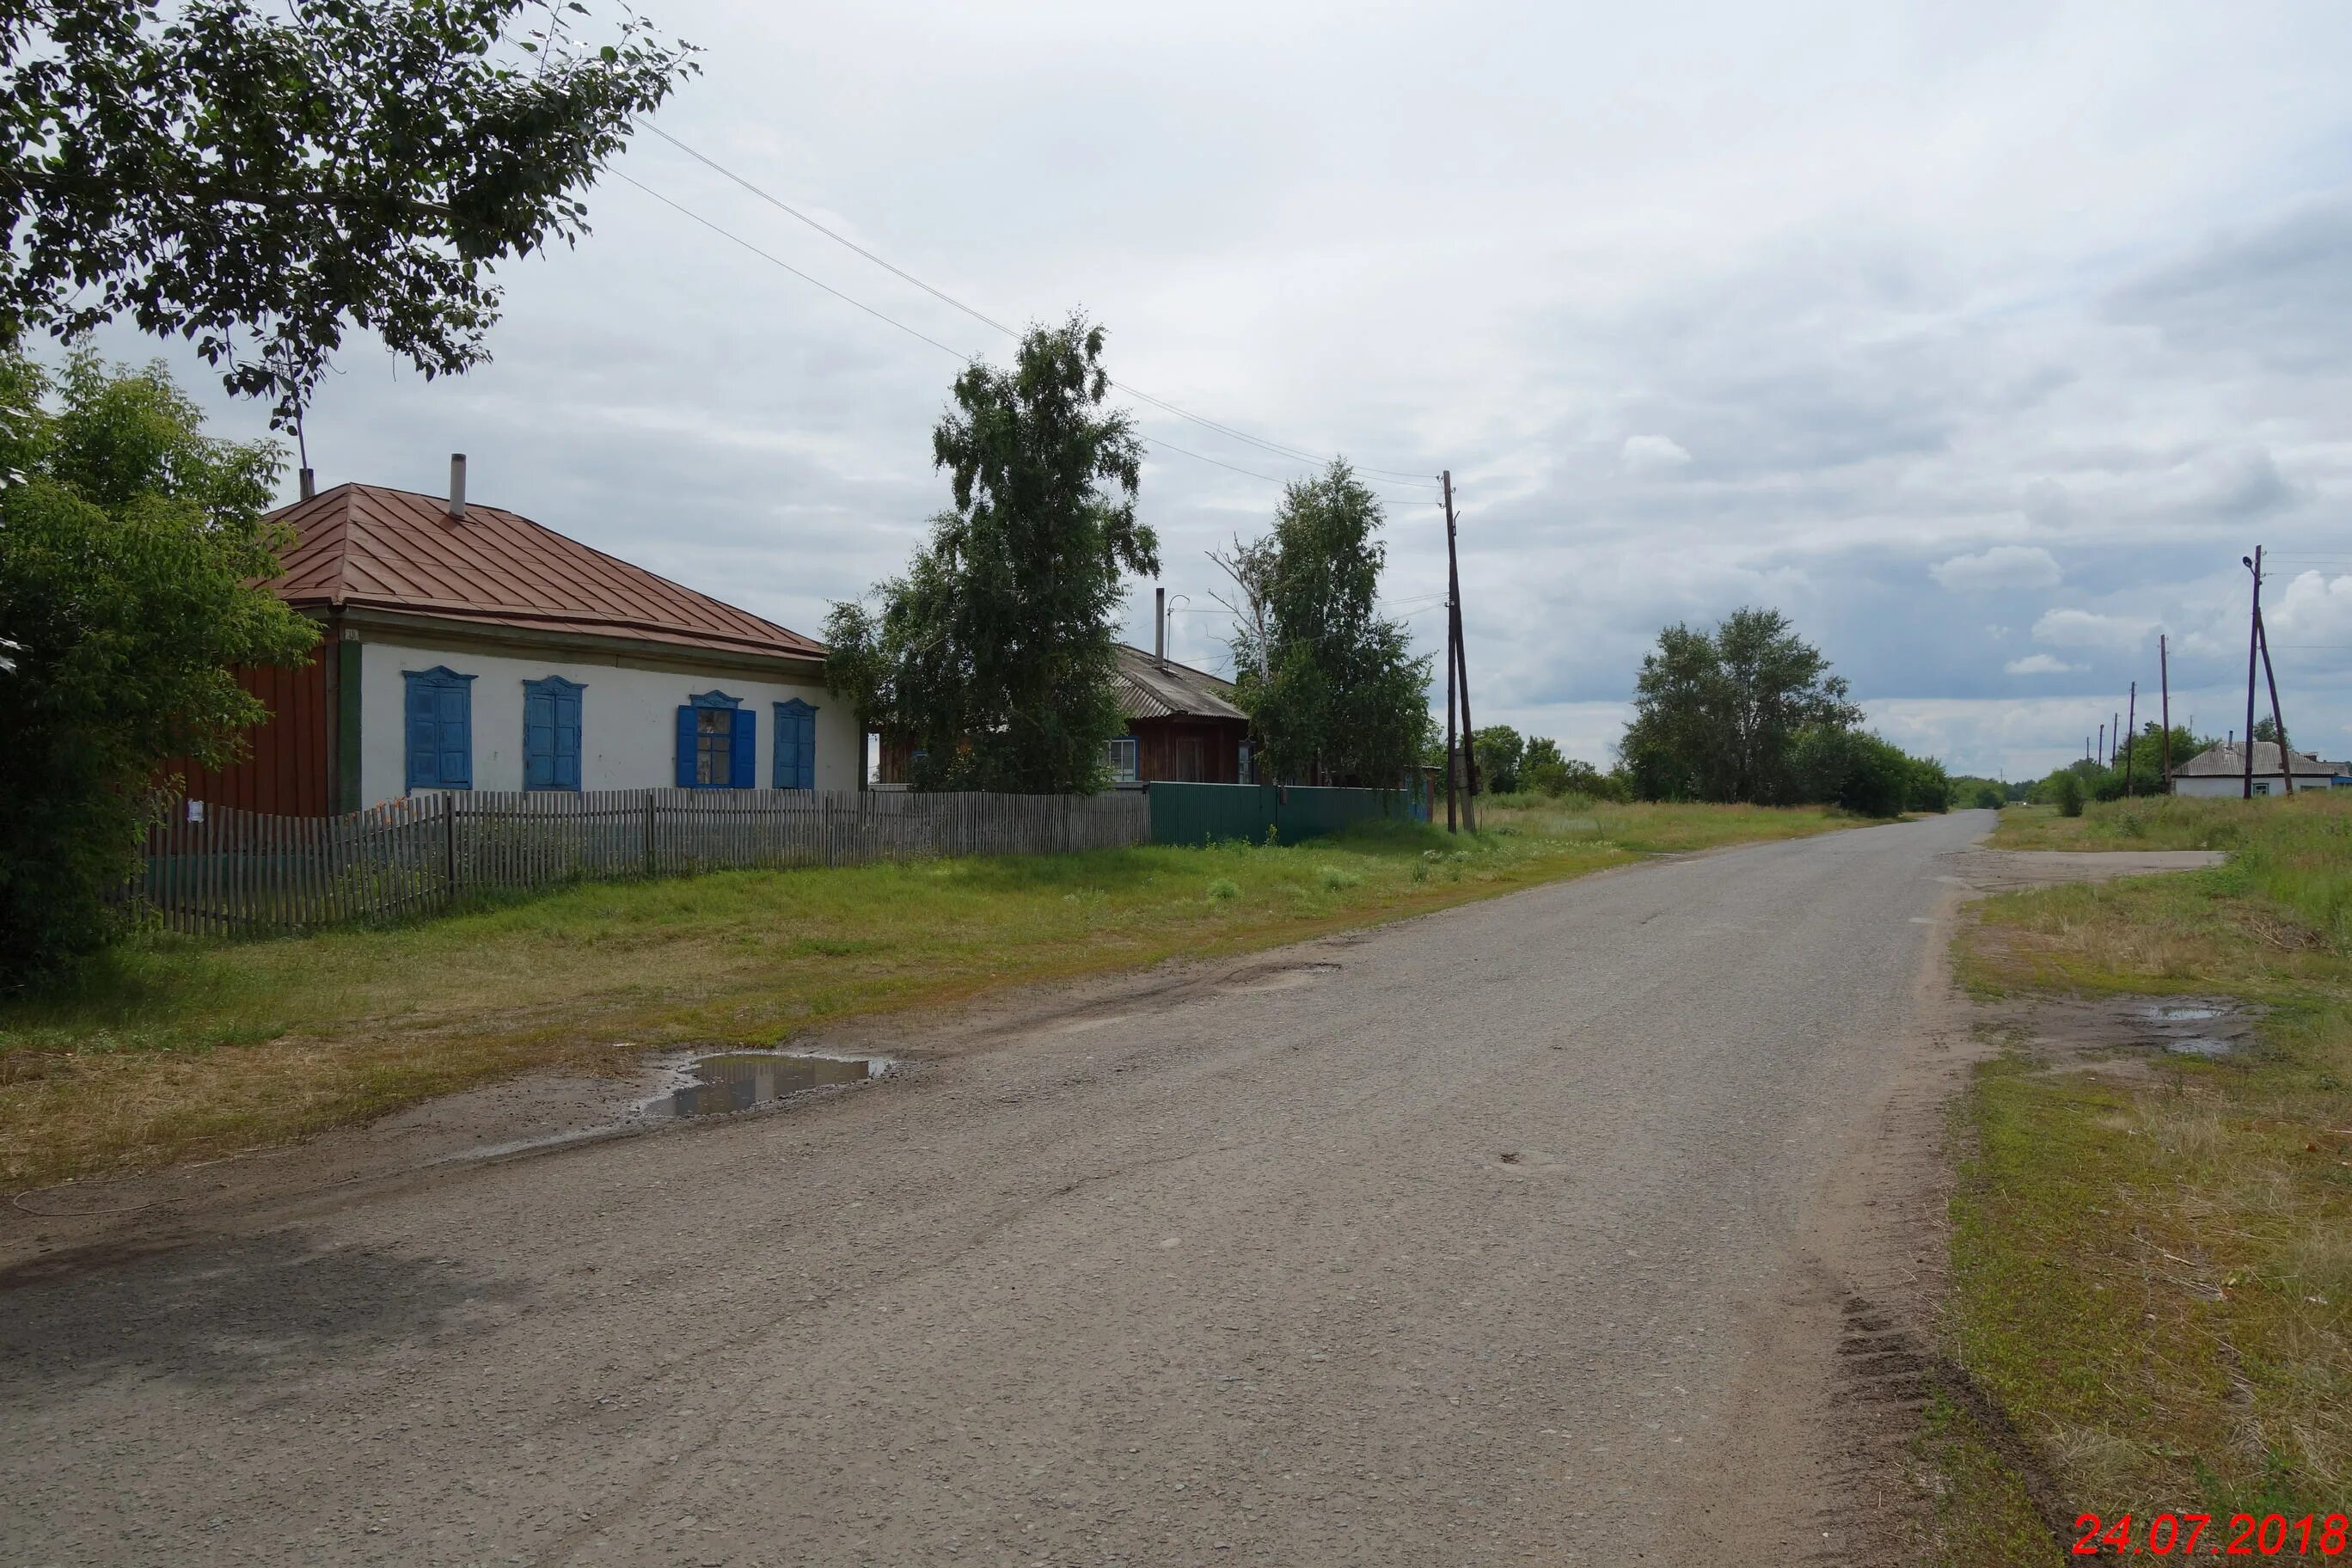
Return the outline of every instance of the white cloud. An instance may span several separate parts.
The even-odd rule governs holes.
[[[2048,550],[2036,546],[1998,545],[1977,554],[1958,555],[1930,567],[1931,575],[1942,587],[1954,592],[2053,587],[2061,579],[2063,572]]]
[[[2060,647],[2126,650],[2138,647],[2155,630],[2155,622],[2145,618],[2104,614],[2073,608],[2046,611],[2033,626],[2034,640]]]
[[[1672,438],[1654,435],[1634,435],[1625,438],[1620,451],[1620,463],[1627,471],[1636,473],[1656,473],[1671,471],[1687,465],[1691,460],[1691,454]]]
[[[2015,675],[2049,674],[2073,672],[2080,667],[2066,663],[2049,654],[2032,654],[2008,662],[2004,667],[2005,673]]]
[[[2341,650],[2352,645],[2352,574],[2329,578],[2315,571],[2305,571],[2287,584],[2283,593],[2267,589],[2263,616],[2267,634],[2274,647],[2280,645],[2296,646],[2301,652],[2332,652],[2334,663],[2349,663]],[[2298,664],[2309,664],[2310,659],[2297,659]]]

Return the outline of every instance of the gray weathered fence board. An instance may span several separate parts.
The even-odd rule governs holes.
[[[738,868],[823,867],[928,857],[1055,853],[1137,846],[1150,841],[1146,799],[1133,792],[1083,797],[873,792],[657,790],[578,793],[467,792],[415,796],[331,819],[279,818],[210,805],[195,821],[184,803],[151,833],[143,870],[125,893],[151,909],[168,930],[198,934],[290,931],[430,910],[467,891],[524,890],[577,880]]]

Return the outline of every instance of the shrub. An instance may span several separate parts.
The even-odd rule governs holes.
[[[2081,776],[2071,769],[2056,774],[2053,783],[2053,797],[2062,816],[2077,817],[2083,815],[2085,802],[2085,790]]]
[[[1213,901],[1224,901],[1238,898],[1240,891],[1238,885],[1230,879],[1220,878],[1213,879],[1207,884],[1206,895]]]
[[[0,989],[68,970],[115,935],[118,917],[108,898],[135,871],[165,762],[178,755],[222,768],[242,753],[245,731],[268,712],[229,673],[236,664],[301,664],[318,636],[315,627],[256,583],[277,574],[278,531],[264,519],[278,460],[273,445],[239,446],[203,436],[200,413],[159,368],[135,373],[77,353],[54,379],[17,355],[0,360],[0,632],[12,644],[0,682]]]
[[[1361,874],[1326,865],[1318,870],[1318,882],[1326,890],[1338,891],[1360,886],[1364,879]]]

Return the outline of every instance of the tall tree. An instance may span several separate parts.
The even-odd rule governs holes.
[[[1811,729],[1848,730],[1860,721],[1861,710],[1849,700],[1847,684],[1776,609],[1741,608],[1709,633],[1680,624],[1664,629],[1636,679],[1635,713],[1621,743],[1621,756],[1637,791],[1646,797],[1776,803],[1797,799],[1803,790],[1790,757],[1798,738]]]
[[[586,5],[550,0],[284,0],[267,16],[253,0],[13,0],[0,16],[0,347],[13,346],[28,326],[72,339],[120,315],[151,333],[188,337],[235,393],[270,396],[281,424],[300,406],[350,325],[371,331],[429,377],[476,364],[502,299],[490,268],[588,232],[579,192],[693,67],[688,45],[665,45],[632,13],[593,47],[573,34]]]
[[[1380,616],[1375,602],[1386,549],[1377,537],[1385,519],[1380,502],[1343,461],[1334,461],[1323,474],[1287,485],[1276,516],[1265,586],[1266,642],[1260,665],[1244,625],[1234,642],[1239,704],[1251,715],[1271,777],[1297,783],[1353,782],[1370,786],[1392,786],[1421,758],[1432,722],[1428,710],[1429,657],[1412,658],[1403,624]]]
[[[256,584],[277,574],[279,538],[264,520],[280,460],[277,447],[206,439],[196,410],[158,366],[140,373],[109,369],[86,353],[72,357],[55,384],[61,408],[46,406],[44,374],[20,356],[0,358],[0,621],[13,645],[0,668],[0,986],[62,969],[104,942],[116,927],[108,895],[134,870],[143,832],[159,805],[157,771],[167,758],[187,754],[214,768],[236,760],[244,731],[268,714],[227,673],[231,664],[298,663],[316,639],[316,628]]]
[[[1516,729],[1507,725],[1492,725],[1480,728],[1472,738],[1481,793],[1511,794],[1521,788],[1522,763],[1528,745]]]
[[[1113,689],[1117,665],[1114,618],[1124,596],[1120,574],[1158,572],[1157,538],[1135,515],[1142,446],[1127,415],[1102,408],[1109,383],[1101,363],[1104,330],[1076,314],[1063,326],[1030,330],[1009,373],[975,362],[954,383],[952,409],[934,431],[935,465],[950,473],[954,507],[933,519],[930,539],[902,575],[877,585],[878,610],[856,602],[835,604],[827,620],[829,683],[875,724],[922,752],[913,781],[918,788],[1045,793],[1091,793],[1108,781],[1108,742],[1124,728]]]

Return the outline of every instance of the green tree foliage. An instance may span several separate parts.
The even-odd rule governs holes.
[[[301,404],[351,324],[368,330],[430,377],[478,363],[501,300],[491,267],[588,232],[580,191],[624,145],[626,132],[694,69],[686,44],[662,45],[633,13],[593,48],[571,35],[584,5],[544,0],[21,0],[0,9],[0,347],[37,326],[70,339],[123,314],[151,333],[188,337],[237,394],[270,395],[281,421]]]
[[[1849,700],[1847,685],[1778,611],[1745,607],[1734,613],[1711,633],[1681,624],[1664,629],[1636,679],[1635,711],[1619,751],[1635,793],[1644,798],[1780,803],[1808,798],[1793,767],[1792,750],[1809,730],[1844,731],[1859,721],[1860,710]]]
[[[1519,762],[1518,788],[1557,797],[1566,793],[1569,763],[1555,741],[1548,737],[1529,736]]]
[[[2054,773],[2052,797],[2063,816],[2080,817],[2084,808],[2086,794],[2081,775],[2070,768]]]
[[[934,462],[951,475],[953,507],[932,520],[930,539],[902,575],[877,585],[878,611],[856,602],[835,605],[827,620],[829,684],[873,723],[924,752],[911,779],[915,788],[1067,794],[1094,792],[1108,783],[1107,743],[1124,729],[1115,696],[1115,616],[1124,597],[1120,574],[1158,571],[1157,538],[1135,515],[1142,446],[1126,414],[1104,410],[1103,329],[1076,315],[1062,326],[1030,330],[1009,373],[976,362],[955,380],[951,408],[934,431]]]
[[[1521,789],[1525,742],[1517,730],[1507,724],[1481,727],[1473,737],[1473,752],[1478,774],[1478,784],[1481,793],[1509,794]]]
[[[2098,793],[2101,799],[2121,796],[2127,773],[2132,795],[2165,794],[2168,787],[2163,770],[2165,763],[2165,733],[2159,721],[2149,721],[2119,748],[2115,763],[2107,772],[2113,774],[2113,794]],[[2212,739],[2197,737],[2184,726],[2172,727],[2169,754],[2170,764],[2176,768],[2217,742]]]
[[[1789,764],[1793,799],[1827,802],[1861,816],[1891,818],[1908,809],[1945,809],[1948,803],[1915,803],[1914,795],[1921,782],[1916,761],[1880,738],[1854,729],[1821,725],[1802,731],[1790,748]]]
[[[1557,799],[1572,795],[1598,801],[1620,800],[1625,796],[1622,783],[1615,775],[1604,773],[1588,762],[1564,756],[1554,739],[1535,736],[1528,741],[1519,767],[1519,787]]]
[[[1234,644],[1239,704],[1250,714],[1270,777],[1289,782],[1391,785],[1423,754],[1433,723],[1427,702],[1431,659],[1411,656],[1406,627],[1376,613],[1375,602],[1386,549],[1377,537],[1385,519],[1380,502],[1340,460],[1322,474],[1287,485],[1276,516],[1264,595],[1271,646],[1260,651],[1244,626]]]
[[[276,575],[279,536],[264,521],[280,458],[271,444],[242,446],[203,437],[199,414],[158,366],[134,374],[78,353],[50,388],[42,372],[19,356],[0,359],[0,620],[13,647],[0,679],[0,984],[14,984],[65,968],[105,942],[116,927],[106,898],[131,875],[157,804],[158,770],[168,758],[185,754],[215,768],[236,759],[245,730],[267,713],[230,676],[233,664],[299,664],[316,639],[315,627],[253,583]]]

